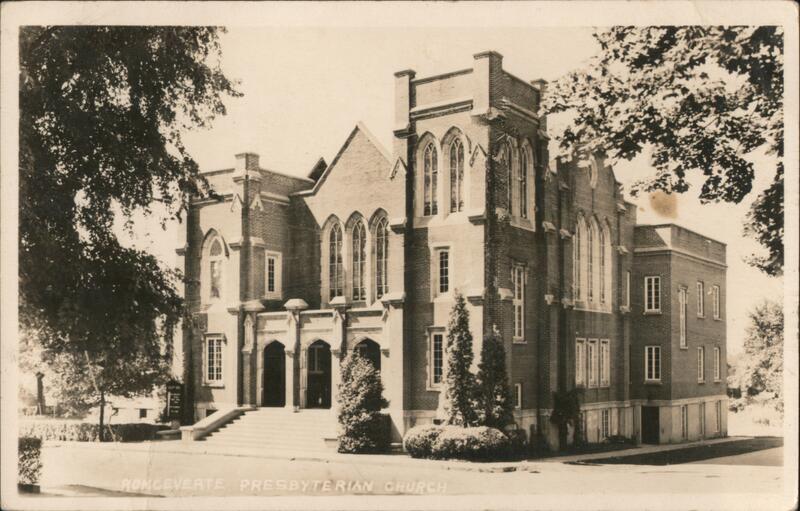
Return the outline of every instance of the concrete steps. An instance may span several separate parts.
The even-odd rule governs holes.
[[[273,451],[323,451],[327,452],[336,447],[334,442],[330,441],[337,436],[337,421],[333,410],[302,410],[296,413],[290,410],[280,409],[261,408],[256,410],[248,411],[211,434],[201,441],[214,448],[248,449]]]

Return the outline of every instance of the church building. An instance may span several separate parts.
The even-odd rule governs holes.
[[[183,326],[184,382],[192,413],[191,438],[256,444],[269,427],[293,428],[335,438],[337,389],[341,362],[349,350],[359,350],[380,370],[395,443],[411,426],[436,421],[443,380],[448,319],[457,292],[466,298],[477,369],[483,336],[496,328],[504,341],[516,426],[559,449],[559,434],[550,420],[555,393],[580,388],[582,433],[590,443],[621,436],[649,443],[678,442],[726,435],[725,245],[676,225],[636,225],[636,207],[625,199],[612,169],[600,155],[564,162],[549,159],[546,119],[537,112],[547,86],[543,80],[525,81],[504,70],[502,56],[492,51],[476,54],[471,68],[419,78],[412,69],[396,72],[392,147],[384,148],[363,124],[355,126],[330,164],[322,159],[304,177],[262,167],[257,153],[237,154],[232,168],[202,172],[220,198],[193,202],[177,249],[186,276],[185,295],[192,316]]]

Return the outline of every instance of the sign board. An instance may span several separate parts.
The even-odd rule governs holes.
[[[183,390],[183,384],[174,381],[169,383],[166,385],[167,395],[167,418],[170,420],[179,420],[181,417]]]

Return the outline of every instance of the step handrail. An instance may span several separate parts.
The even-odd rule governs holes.
[[[181,441],[186,442],[197,441],[212,433],[224,425],[238,417],[244,413],[255,408],[251,406],[236,406],[234,407],[227,407],[218,409],[213,413],[194,424],[180,427],[181,435]]]

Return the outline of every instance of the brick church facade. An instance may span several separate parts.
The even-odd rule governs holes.
[[[322,160],[303,178],[260,167],[258,154],[237,154],[235,168],[203,172],[220,199],[193,202],[178,251],[187,277],[185,294],[194,319],[183,327],[184,379],[196,422],[220,410],[259,408],[335,409],[340,359],[357,348],[380,369],[395,441],[412,425],[434,421],[441,391],[448,318],[456,292],[466,297],[477,365],[483,333],[497,328],[504,340],[516,425],[558,447],[558,433],[550,420],[555,392],[580,388],[583,430],[590,443],[616,436],[663,444],[726,434],[725,291],[725,245],[674,225],[636,225],[636,207],[623,198],[619,182],[600,156],[585,164],[548,162],[546,120],[536,113],[546,83],[523,81],[504,70],[499,53],[475,54],[473,68],[418,79],[411,70],[395,73],[395,113],[392,148],[386,149],[359,123],[330,164]]]

